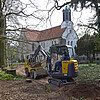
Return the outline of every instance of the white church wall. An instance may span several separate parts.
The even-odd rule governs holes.
[[[25,56],[28,55],[34,54],[35,51],[40,44],[43,48],[44,48],[46,52],[49,52],[50,45],[51,46],[55,44],[59,44],[59,38],[57,39],[53,39],[39,42],[31,42],[29,43],[34,44],[34,50],[32,50],[32,45],[29,45],[28,48],[30,48],[30,52],[25,54],[24,53],[24,58],[25,60]],[[27,48],[27,47],[26,46],[26,48]]]
[[[52,40],[48,40],[39,42],[40,45],[44,48],[46,52],[49,52],[50,45],[51,46],[55,44],[59,44],[59,39],[50,39]]]
[[[74,38],[74,34],[77,34],[72,31],[72,33],[68,35],[68,37],[66,39],[66,43],[67,45],[71,45],[72,46],[74,55],[75,55],[75,51],[74,47],[76,46],[76,41],[77,43],[78,38]],[[73,55],[72,52],[71,48],[69,51],[70,57]]]
[[[68,30],[67,27],[62,35],[62,38],[65,39],[66,39],[66,38],[68,34]]]

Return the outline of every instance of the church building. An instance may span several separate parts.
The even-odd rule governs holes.
[[[19,55],[19,59],[21,60],[25,58],[25,55],[29,54],[33,54],[35,50],[38,46],[39,45],[40,45],[47,51],[45,52],[49,52],[50,45],[51,46],[56,44],[60,44],[71,45],[73,47],[74,55],[75,53],[74,46],[75,48],[75,46],[78,39],[78,37],[75,31],[73,26],[73,22],[71,20],[71,10],[67,8],[67,5],[63,11],[63,21],[61,25],[54,27],[44,30],[41,31],[35,30],[26,29],[22,30],[20,37],[21,40],[24,40],[29,42],[29,44],[21,42],[20,44],[19,42],[19,49],[18,49],[21,53]],[[70,56],[73,54],[71,53],[73,52],[69,51],[70,52]],[[22,49],[20,48],[23,47]]]

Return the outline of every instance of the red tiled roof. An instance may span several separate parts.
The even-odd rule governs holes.
[[[25,32],[26,38],[30,41],[42,41],[56,38],[60,38],[65,30],[66,29],[61,29],[61,25],[56,27],[55,27],[41,31],[31,30],[32,31],[28,30]]]
[[[38,31],[31,30],[33,31],[28,30],[26,31],[25,29],[25,34],[26,38],[30,41],[39,41],[39,36],[40,32]]]

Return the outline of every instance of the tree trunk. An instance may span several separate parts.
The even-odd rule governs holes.
[[[93,51],[93,60],[95,60],[95,51]]]
[[[5,23],[4,19],[5,19],[2,13],[1,6],[1,0],[0,1],[0,67],[2,67],[2,65],[5,65],[5,39],[2,37],[5,35],[4,32],[5,27]]]
[[[0,67],[2,67],[2,65],[5,65],[5,41],[4,40],[0,40]]]
[[[89,55],[87,50],[86,52],[87,60],[89,60]]]

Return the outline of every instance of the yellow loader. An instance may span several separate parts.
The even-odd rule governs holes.
[[[45,51],[41,49],[41,46],[37,46],[39,47],[35,50],[35,52],[32,56],[28,55],[26,55],[25,60],[24,70],[25,70],[26,77],[30,77],[35,79],[39,77],[40,76],[48,75],[47,72],[48,71],[44,68],[46,68],[46,64],[43,64],[41,58],[39,54],[41,53],[43,59],[45,60],[47,55]],[[47,62],[45,61],[44,61],[45,63]]]

